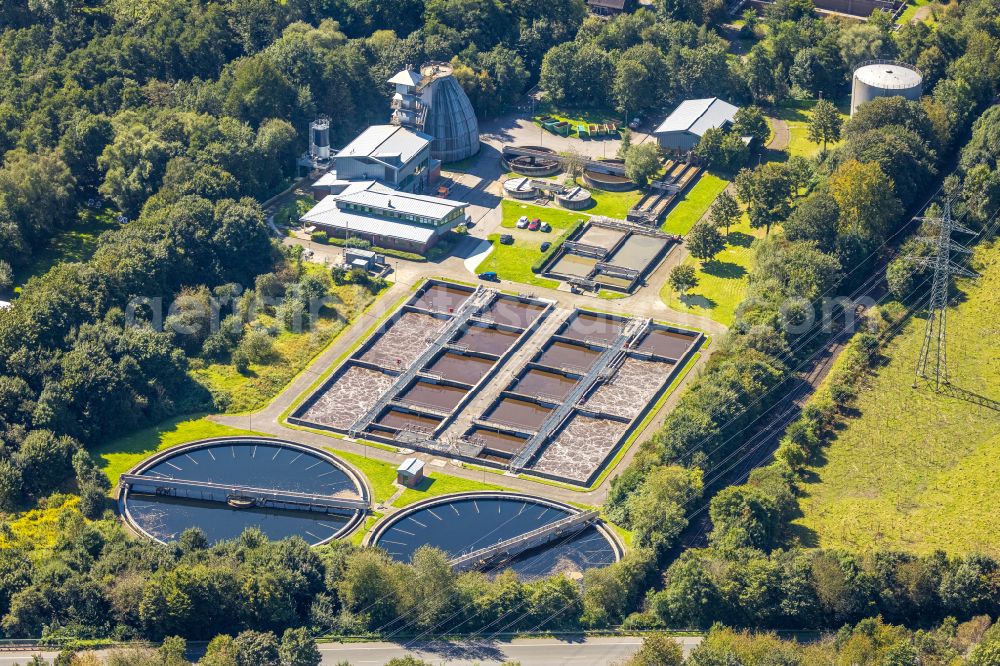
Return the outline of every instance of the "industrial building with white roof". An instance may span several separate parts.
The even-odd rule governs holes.
[[[685,100],[669,115],[653,133],[656,137],[661,147],[667,150],[682,152],[693,150],[707,130],[712,128],[727,129],[734,122],[738,107],[715,97],[702,99]]]
[[[442,63],[430,63],[418,71],[408,66],[388,81],[396,87],[391,124],[370,126],[340,151],[330,157],[330,170],[313,183],[313,196],[321,201],[299,220],[338,238],[361,237],[377,247],[423,253],[437,243],[446,232],[468,221],[465,202],[418,194],[435,184],[440,174],[441,162],[465,159],[479,151],[478,125],[471,105],[452,75],[451,67]]]
[[[334,186],[333,191],[302,217],[301,221],[338,238],[363,238],[378,247],[423,253],[435,244],[443,234],[457,226],[467,222],[466,203],[447,199],[398,191],[372,181],[357,181]]]

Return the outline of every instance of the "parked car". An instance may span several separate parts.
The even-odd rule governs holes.
[[[551,232],[552,228],[548,223],[542,223],[541,228],[540,226],[540,231],[547,233]]]
[[[551,242],[547,241],[546,241],[541,244],[540,249],[542,253],[546,252],[551,246]]]
[[[528,228],[530,222],[528,216],[521,216],[516,223],[516,227],[520,229]]]
[[[532,231],[538,231],[541,226],[541,221],[537,218],[529,222],[528,229]]]
[[[508,234],[502,234],[500,237],[500,243],[509,245],[513,244],[514,240],[512,235]]]
[[[500,281],[496,272],[488,271],[489,272],[484,272],[478,275],[479,279],[486,281],[498,282]]]
[[[630,129],[635,130],[641,126],[642,120],[640,117],[634,117],[632,121],[628,125]]]

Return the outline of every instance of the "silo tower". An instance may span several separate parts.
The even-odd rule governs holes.
[[[853,116],[859,106],[878,97],[901,96],[909,100],[919,100],[922,94],[922,75],[914,66],[903,63],[885,60],[876,60],[863,63],[855,69],[852,82],[851,116]]]
[[[315,160],[328,160],[330,157],[330,138],[329,134],[330,122],[328,118],[319,118],[310,124],[310,156]]]
[[[418,72],[411,65],[388,80],[396,89],[392,102],[392,123],[421,131],[432,136],[431,156],[445,163],[463,160],[476,154],[480,146],[478,124],[474,110],[467,96],[453,75],[453,68],[447,63],[432,62],[423,65]]]

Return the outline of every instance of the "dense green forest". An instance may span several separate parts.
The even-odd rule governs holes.
[[[739,626],[832,628],[879,615],[892,622],[929,626],[951,616],[1000,615],[1000,566],[988,558],[806,551],[786,541],[797,461],[816,452],[829,419],[819,410],[790,432],[778,462],[713,499],[711,548],[675,557],[676,540],[705,484],[742,442],[740,433],[776,399],[811,346],[788,320],[805,319],[820,297],[850,292],[902,236],[909,216],[960,154],[959,171],[947,184],[972,224],[983,224],[1000,204],[1000,110],[989,106],[1000,84],[1000,4],[995,0],[970,0],[952,8],[933,30],[920,22],[895,31],[880,17],[863,25],[816,18],[808,0],[782,0],[764,14],[762,35],[745,59],[734,57],[719,28],[721,4],[712,0],[665,1],[609,21],[586,16],[582,0],[406,0],[391,4],[364,0],[106,0],[43,2],[12,0],[0,9],[0,294],[54,233],[75,227],[93,206],[120,218],[87,261],[61,264],[22,285],[13,307],[0,313],[0,505],[8,512],[38,507],[58,518],[47,534],[31,528],[31,514],[0,525],[0,626],[7,637],[199,638],[306,626],[321,632],[405,634],[594,627],[707,627],[717,620]],[[825,159],[808,165],[809,196],[795,198],[803,174],[775,162],[739,175],[736,192],[757,226],[775,229],[756,246],[750,296],[704,372],[614,485],[605,512],[634,534],[634,547],[621,564],[587,573],[581,585],[561,577],[524,584],[511,575],[453,574],[441,552],[421,551],[410,566],[344,543],[311,550],[298,539],[269,544],[253,531],[234,542],[211,546],[194,530],[170,547],[134,540],[106,507],[107,480],[86,451],[100,442],[170,416],[212,407],[212,397],[188,375],[191,359],[232,357],[245,339],[264,347],[269,333],[249,326],[244,314],[261,299],[288,295],[287,315],[328,286],[302,270],[301,258],[272,244],[261,203],[290,182],[309,119],[330,114],[335,144],[387,116],[387,78],[406,64],[431,59],[455,61],[457,76],[484,118],[501,112],[537,81],[557,103],[615,106],[623,110],[668,107],[687,95],[715,95],[767,105],[793,94],[837,96],[847,88],[849,67],[865,58],[892,56],[915,62],[927,73],[927,97],[919,103],[884,99],[869,105],[845,126],[843,144]],[[186,337],[133,322],[157,319],[154,308],[129,308],[135,296],[170,301],[180,294]],[[924,275],[893,263],[893,293],[911,299]],[[227,304],[221,329],[213,333],[196,305],[210,294]]]

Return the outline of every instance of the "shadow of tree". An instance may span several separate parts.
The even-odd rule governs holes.
[[[727,279],[737,279],[743,277],[747,272],[745,268],[732,262],[727,262],[715,260],[711,260],[703,265],[702,270],[707,274],[715,277]]]
[[[704,296],[693,294],[685,294],[680,297],[680,301],[688,307],[699,307],[707,309],[712,309],[718,305],[714,300]]]
[[[749,247],[757,239],[753,236],[744,232],[734,231],[731,232],[725,237],[728,244],[732,246],[741,247]]]

